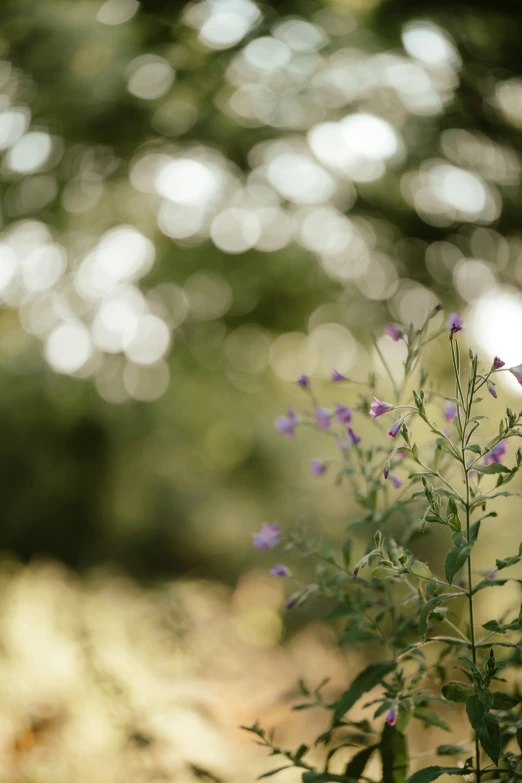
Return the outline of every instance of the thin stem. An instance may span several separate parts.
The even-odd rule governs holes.
[[[422,463],[418,458],[417,463],[428,472],[432,473],[434,475],[442,481],[460,501],[463,505],[465,501],[455,488],[437,471],[435,471]]]
[[[461,438],[462,460],[465,482],[466,540],[470,542],[470,532],[471,510],[470,495],[469,468],[466,464],[465,450],[466,446],[466,430],[469,423],[471,408],[473,401],[476,378],[476,359],[472,359],[472,367],[473,375],[469,383],[469,393],[466,398],[466,405],[464,423],[461,429]],[[469,611],[471,656],[473,663],[477,665],[477,648],[475,634],[472,575],[472,557],[470,552],[467,562],[468,584],[467,590]],[[477,732],[475,732],[475,765],[476,783],[480,783],[480,746]],[[464,403],[464,397],[460,380],[460,374],[457,360],[455,355],[458,350],[454,351],[452,343],[452,348],[457,386]]]
[[[469,640],[461,630],[452,622],[447,618],[444,618],[444,622],[449,625],[452,629],[460,635],[465,642],[469,645],[471,644],[471,640]]]
[[[469,646],[471,645],[458,638],[446,636],[436,636],[417,643],[413,644],[397,657],[397,661],[401,660],[405,656],[413,651],[431,643],[444,643],[465,646]]]
[[[375,348],[382,362],[388,376],[391,382],[394,392],[396,401],[398,402],[400,397],[400,391],[394,379],[389,366],[384,357],[378,345],[377,341],[372,334],[372,340]]]

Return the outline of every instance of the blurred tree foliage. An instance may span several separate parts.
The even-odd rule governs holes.
[[[171,325],[167,361],[170,380],[159,396],[128,392],[133,377],[117,350],[108,351],[95,367],[56,374],[45,328],[32,328],[36,290],[8,289],[1,318],[0,471],[3,505],[0,546],[26,558],[47,552],[78,568],[109,560],[145,577],[184,572],[228,578],[249,559],[249,533],[265,518],[313,511],[334,524],[347,515],[342,500],[328,501],[324,490],[305,490],[285,444],[277,441],[270,422],[280,407],[297,398],[268,360],[251,370],[252,346],[286,333],[308,333],[310,317],[324,305],[338,308],[313,323],[338,321],[364,346],[366,329],[379,329],[389,316],[390,297],[407,281],[429,303],[429,292],[451,303],[458,258],[484,258],[487,265],[470,273],[519,288],[522,277],[519,233],[522,94],[520,47],[522,18],[518,4],[422,0],[301,0],[255,4],[258,14],[235,43],[223,47],[205,43],[198,28],[219,3],[142,0],[139,8],[130,0],[3,0],[0,9],[0,112],[23,106],[32,114],[25,132],[45,133],[53,139],[53,152],[34,166],[27,162],[33,152],[13,142],[3,144],[1,231],[34,231],[34,220],[68,251],[67,275],[51,287],[87,325],[94,316],[76,294],[69,296],[71,281],[99,237],[116,226],[133,226],[154,243],[155,261],[135,286],[147,294],[168,283],[189,293],[191,312],[182,323]],[[375,270],[346,276],[326,245],[332,230],[321,212],[313,239],[230,249],[229,239],[188,238],[161,228],[159,196],[137,182],[136,166],[146,155],[189,156],[194,148],[219,151],[218,165],[235,181],[262,182],[275,157],[270,145],[284,140],[300,155],[313,127],[359,112],[383,117],[400,131],[400,150],[392,161],[371,175],[348,173],[333,195],[301,197],[297,172],[289,171],[276,200],[279,220],[304,221],[303,213],[323,205],[355,222],[339,231],[357,230],[374,254]],[[326,32],[317,48],[277,43],[272,58],[294,47],[295,71],[263,63],[267,78],[250,88],[248,68],[236,64],[247,43],[271,35],[287,20],[301,19]],[[435,25],[444,66],[432,62],[427,77],[404,51],[404,31],[410,23]],[[159,64],[167,88],[128,87],[144,56]],[[279,100],[271,115],[247,114],[247,93],[254,104]],[[212,316],[207,305],[230,290],[232,303]],[[238,345],[230,337],[247,324],[259,329]],[[337,67],[334,84],[316,76]],[[204,282],[202,317],[194,303]],[[348,241],[339,252],[350,259],[355,252]],[[336,167],[319,159],[332,178]],[[41,311],[51,307],[51,300],[40,300]],[[375,294],[375,275],[385,291]],[[287,120],[272,119],[286,108]],[[245,89],[233,104],[234,89]],[[404,310],[391,307],[396,320]]]

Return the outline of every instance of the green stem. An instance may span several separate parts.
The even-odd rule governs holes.
[[[465,504],[466,520],[466,540],[470,542],[470,530],[471,512],[470,493],[469,472],[470,468],[466,464],[466,432],[469,422],[476,380],[476,361],[472,360],[473,376],[470,380],[469,387],[469,394],[467,395],[464,422],[461,431],[462,462],[464,471],[466,494]],[[470,629],[471,655],[473,663],[477,666],[477,649],[475,633],[472,575],[472,557],[471,550],[467,561],[468,583],[467,594],[468,598]],[[480,767],[480,748],[478,736],[475,731],[475,765],[476,783],[480,783],[481,772]],[[464,397],[460,380],[460,373],[454,352],[454,362],[457,386],[464,403]]]
[[[396,402],[398,402],[400,397],[400,391],[394,379],[389,366],[384,357],[378,345],[377,341],[372,334],[372,341],[377,352],[382,362],[386,372],[391,382],[394,392]]]

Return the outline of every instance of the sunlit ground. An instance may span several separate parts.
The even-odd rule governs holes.
[[[213,583],[171,583],[147,591],[125,578],[100,571],[82,582],[58,565],[43,562],[24,569],[5,560],[1,568],[0,693],[0,779],[6,781],[93,782],[165,780],[193,783],[200,778],[249,783],[264,771],[274,768],[274,761],[238,727],[258,720],[267,728],[277,727],[276,740],[289,749],[313,740],[326,726],[326,711],[318,710],[291,712],[292,705],[304,702],[296,687],[299,676],[312,686],[329,677],[324,696],[331,699],[367,661],[361,650],[336,648],[333,629],[315,624],[284,639],[283,592],[279,582],[258,571],[246,574],[233,592]],[[448,740],[448,734],[438,729],[424,729],[418,726],[411,733],[413,758]],[[446,707],[442,715],[453,726],[452,741],[465,739],[457,713]],[[355,719],[368,715],[363,699],[349,714]],[[335,769],[341,770],[352,751],[341,751]],[[282,782],[301,779],[292,771],[281,776]],[[507,596],[496,596],[495,611],[499,612]],[[325,756],[316,748],[310,756],[318,762]],[[370,773],[378,774],[378,764]]]

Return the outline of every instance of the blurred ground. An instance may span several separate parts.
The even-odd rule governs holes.
[[[257,776],[280,765],[238,728],[258,720],[267,728],[276,728],[276,742],[292,750],[303,742],[311,745],[327,723],[326,713],[318,709],[292,712],[292,705],[304,702],[294,686],[300,676],[312,687],[328,676],[330,680],[323,692],[328,701],[368,662],[362,653],[336,649],[335,634],[329,626],[312,624],[278,645],[283,597],[278,582],[257,571],[244,576],[234,591],[211,582],[171,583],[144,592],[126,577],[102,572],[81,581],[63,567],[41,561],[25,569],[10,561],[1,566],[0,687],[0,780],[15,781],[118,783],[122,781],[174,781],[184,783],[215,779],[235,783],[253,783]],[[424,729],[417,725],[411,733],[413,755],[425,752],[448,740],[448,734],[438,729]],[[452,742],[463,740],[457,715],[446,708],[442,715],[453,725]],[[363,700],[349,714],[355,720],[368,716]],[[353,750],[340,751],[336,768],[340,771]],[[291,771],[280,776],[283,783],[301,779]],[[310,758],[319,761],[324,755],[313,749]],[[368,772],[379,774],[377,760]]]
[[[205,772],[225,781],[252,781],[273,763],[238,726],[260,719],[267,726],[278,726],[278,739],[290,746],[314,738],[323,718],[315,712],[289,712],[298,697],[293,685],[300,674],[313,684],[328,675],[334,692],[346,679],[343,657],[335,650],[332,632],[312,627],[296,635],[284,649],[275,643],[274,632],[280,632],[282,595],[279,584],[256,572],[244,578],[233,592],[216,584],[200,582],[167,584],[160,589],[144,592],[126,578],[102,573],[82,582],[58,565],[39,563],[27,568],[4,563],[1,572],[0,693],[0,780],[89,781],[163,780],[194,781]]]

